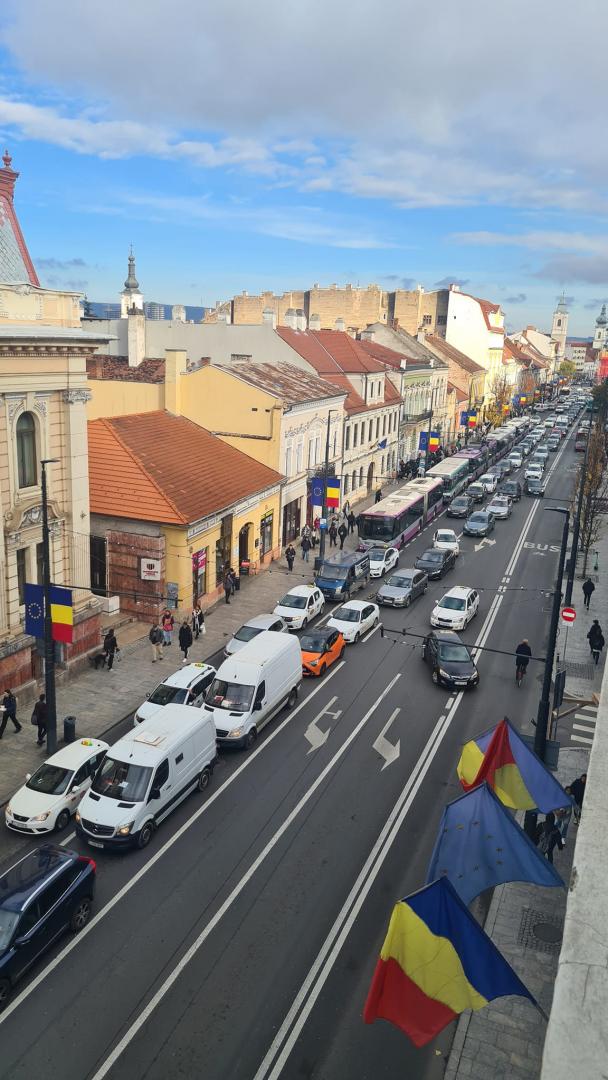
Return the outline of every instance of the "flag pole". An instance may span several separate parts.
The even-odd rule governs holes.
[[[47,711],[47,749],[49,756],[56,752],[57,743],[56,691],[55,682],[55,652],[52,634],[51,592],[50,535],[48,520],[48,503],[46,466],[55,462],[59,459],[44,459],[40,462],[42,467],[41,484],[42,508],[43,579],[44,617],[45,692]]]

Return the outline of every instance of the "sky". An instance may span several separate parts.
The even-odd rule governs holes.
[[[608,298],[608,143],[603,122],[608,94],[608,5],[599,0],[502,0],[497,6],[476,0],[423,4],[409,0],[322,0],[296,6],[273,0],[214,2],[207,0],[106,0],[102,6],[74,0],[4,0],[0,14],[0,135],[21,175],[15,194],[18,214],[43,285],[81,290],[93,300],[115,301],[124,282],[129,244],[135,248],[138,278],[147,301],[211,305],[238,292],[281,291],[337,283],[432,289],[456,281],[467,291],[501,303],[511,331],[531,323],[545,329],[562,291],[570,303],[570,334],[591,335],[599,308]]]

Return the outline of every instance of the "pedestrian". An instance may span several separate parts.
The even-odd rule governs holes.
[[[193,642],[193,634],[187,619],[184,619],[179,631],[178,637],[179,641],[179,645],[184,655],[183,663],[187,663],[189,650]]]
[[[572,782],[570,786],[570,791],[575,803],[573,812],[575,825],[579,823],[581,818],[583,804],[586,787],[587,774],[585,773]]]
[[[356,518],[353,511],[351,509],[347,516],[349,534],[354,534],[355,526],[356,522]]]
[[[230,604],[230,596],[232,591],[233,585],[229,570],[225,572],[223,578],[223,587],[225,595],[225,600],[226,604]]]
[[[315,544],[319,541],[320,535],[320,517],[316,516],[313,523],[313,527]]]
[[[584,606],[588,611],[590,607],[590,602],[592,594],[595,590],[595,586],[593,582],[590,578],[587,578],[583,584],[582,589],[584,596]]]
[[[559,831],[563,841],[566,840],[567,834],[573,811],[573,804],[571,800],[566,807],[561,808],[556,811],[556,820]],[[572,796],[571,788],[567,785],[564,789],[567,795]]]
[[[345,523],[343,522],[338,530],[338,534],[340,538],[340,550],[343,550],[345,540],[348,534],[348,529]]]
[[[288,571],[291,573],[293,571],[293,567],[296,554],[295,548],[293,546],[290,542],[285,551],[285,555],[288,567]]]
[[[346,519],[348,517],[350,513],[350,503],[348,499],[344,501],[343,509],[343,513]]]
[[[604,647],[605,643],[601,627],[597,618],[593,623],[587,635],[590,647],[596,666],[598,665],[600,654]]]
[[[16,732],[21,732],[21,725],[18,721],[16,715],[17,702],[15,697],[12,693],[11,689],[6,689],[2,702],[3,712],[2,719],[0,723],[0,738],[2,738],[9,719],[12,721]]]
[[[108,671],[112,670],[115,657],[118,650],[118,643],[113,629],[111,627],[104,637],[103,646],[103,651],[106,657]]]
[[[375,504],[379,503],[382,499],[383,498],[382,491],[381,489],[378,489],[375,496]]]
[[[239,577],[233,567],[229,567],[229,573],[232,585],[232,592],[233,594],[240,590],[240,581]]]
[[[330,546],[337,546],[337,541],[338,531],[336,527],[335,521],[332,520],[328,533],[330,541]]]
[[[47,731],[47,725],[48,711],[46,701],[45,694],[41,694],[34,707],[31,718],[32,725],[37,726],[38,732],[37,745],[42,746],[46,737]]]
[[[560,851],[565,847],[560,831],[556,824],[554,812],[549,812],[546,816],[544,821],[537,826],[536,843],[541,854],[546,857],[551,864],[553,863],[553,850],[557,845]]]
[[[162,659],[162,650],[161,646],[163,642],[163,632],[158,622],[155,620],[149,632],[149,638],[152,648],[152,663]]]
[[[302,538],[301,542],[302,560],[309,562],[309,553],[311,549],[311,541],[307,533]]]
[[[172,634],[174,626],[174,620],[173,616],[167,607],[162,614],[161,622],[163,635],[163,647],[171,646],[172,642]]]
[[[198,601],[193,607],[191,614],[191,625],[193,636],[197,641],[201,632],[201,628],[204,628],[204,615],[200,607]]]

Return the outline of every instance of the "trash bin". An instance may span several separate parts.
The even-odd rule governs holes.
[[[76,716],[66,716],[63,721],[64,733],[64,740],[65,744],[73,743],[76,738],[76,732],[75,728],[76,724]]]

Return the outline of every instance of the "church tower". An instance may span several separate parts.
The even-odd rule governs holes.
[[[556,354],[556,363],[558,364],[564,357],[566,344],[569,315],[564,294],[562,296],[553,314],[551,340],[557,345]]]
[[[606,304],[603,304],[600,314],[596,320],[596,327],[593,342],[593,349],[601,352],[605,348],[608,337],[608,318],[606,312]]]
[[[131,247],[128,259],[128,275],[125,282],[125,286],[121,293],[121,318],[126,318],[130,311],[136,310],[143,313],[143,294],[141,293],[135,272],[135,258]]]

